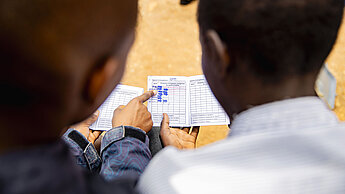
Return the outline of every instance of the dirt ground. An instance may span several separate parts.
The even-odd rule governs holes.
[[[122,83],[147,89],[147,76],[152,75],[189,76],[202,74],[201,65],[201,47],[200,49],[198,26],[196,20],[196,13],[197,3],[193,3],[187,6],[179,6],[179,0],[139,0],[139,15],[136,40],[129,56],[127,64],[127,69]],[[339,39],[332,53],[327,61],[338,82],[336,105],[335,111],[341,119],[345,120],[345,25],[343,25]],[[202,127],[198,139],[198,146],[205,145],[221,139],[225,138],[229,131],[227,126],[211,126],[209,127]]]

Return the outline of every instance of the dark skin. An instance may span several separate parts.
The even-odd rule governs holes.
[[[152,129],[153,123],[151,116],[147,108],[144,103],[153,96],[156,95],[156,91],[149,91],[131,100],[126,106],[122,105],[115,109],[113,114],[112,125],[113,128],[121,126],[132,126],[141,129],[146,133]],[[102,138],[99,138],[102,132],[100,131],[94,131],[89,128],[97,119],[101,111],[97,111],[93,113],[90,117],[83,121],[77,124],[70,127],[75,129],[85,136],[90,142],[94,144],[97,150],[100,151],[100,149]]]
[[[85,119],[97,109],[120,81],[124,71],[127,55],[134,40],[134,33],[137,11],[137,0],[121,1],[110,1],[88,1],[82,4],[72,1],[47,2],[47,6],[42,4],[36,6],[45,6],[42,15],[43,21],[35,21],[35,17],[26,17],[25,15],[11,16],[16,22],[6,20],[6,15],[1,21],[7,31],[2,30],[1,35],[7,39],[9,45],[15,48],[12,53],[13,57],[5,60],[11,64],[1,64],[4,68],[2,73],[12,75],[6,81],[10,85],[21,89],[29,95],[41,100],[29,102],[27,106],[14,107],[8,106],[2,107],[0,122],[0,127],[5,135],[0,136],[0,152],[24,148],[57,141],[60,137],[61,129]],[[23,6],[30,16],[38,11],[27,9]],[[22,71],[13,71],[5,67],[14,67],[22,69]],[[23,9],[19,6],[17,14]],[[23,71],[29,76],[21,75]],[[27,34],[31,35],[29,40]],[[33,25],[24,25],[29,23]]]
[[[88,118],[82,122],[79,123],[70,127],[71,128],[73,128],[80,132],[80,133],[86,137],[88,141],[94,144],[97,139],[101,133],[101,131],[94,131],[89,128],[98,118],[100,113],[100,111],[97,111],[94,113]]]
[[[161,131],[160,133],[162,141],[164,146],[173,146],[179,149],[192,149],[196,148],[196,142],[200,127],[192,127],[192,129],[187,127],[182,129],[182,130],[178,128],[170,128],[169,125],[169,119],[168,115],[164,113],[163,118],[161,124]]]
[[[266,84],[250,71],[250,66],[245,63],[238,64],[230,63],[230,59],[226,45],[220,38],[216,31],[210,29],[206,33],[201,32],[200,40],[203,52],[202,59],[202,63],[203,71],[210,86],[214,94],[231,119],[236,115],[252,107],[268,103],[285,99],[307,96],[315,96],[314,85],[319,72],[313,72],[305,75],[297,76],[292,76],[284,78],[281,82],[270,84]],[[165,146],[172,145],[181,149],[186,149],[195,148],[198,134],[200,128],[186,129],[180,130],[169,127],[169,118],[165,114],[161,126],[161,137]],[[207,44],[204,38],[208,39]]]
[[[4,85],[13,90],[5,91],[8,95],[2,95],[5,103],[1,105],[0,128],[4,134],[0,138],[0,153],[58,141],[60,137],[62,129],[72,125],[83,134],[93,143],[101,132],[90,131],[89,126],[97,117],[91,116],[120,81],[123,75],[127,56],[134,40],[134,32],[137,14],[137,0],[119,1],[110,0],[100,1],[93,0],[80,2],[67,0],[39,2],[26,2],[14,0],[10,2],[10,10],[0,13],[0,37],[2,44],[0,44],[2,59],[0,76]],[[152,119],[146,107],[143,103],[155,94],[151,91],[133,100],[126,107],[121,107],[114,112],[113,126],[128,125],[140,128],[146,132],[150,131],[152,127]],[[5,8],[9,6],[7,1],[2,1],[0,7]],[[15,104],[22,100],[25,104]],[[13,100],[14,104],[7,102]]]
[[[230,117],[233,118],[233,115],[238,114],[254,106],[260,105],[271,102],[286,99],[307,96],[315,96],[314,86],[318,73],[319,72],[313,72],[305,75],[285,77],[279,83],[266,84],[259,78],[250,71],[250,66],[245,63],[238,64],[230,63],[231,59],[228,54],[227,47],[225,43],[220,38],[216,31],[212,30],[208,30],[203,34],[205,35],[200,37],[203,52],[202,69],[212,90],[219,102]],[[203,39],[208,38],[207,45]]]
[[[35,10],[19,9],[16,13],[20,13],[25,10],[24,15],[16,17],[11,14],[11,20],[2,15],[1,24],[6,27],[1,29],[1,36],[11,46],[5,45],[4,47],[9,48],[13,57],[3,62],[2,78],[8,74],[12,77],[4,80],[5,82],[28,93],[40,101],[34,101],[25,107],[21,106],[15,107],[5,106],[1,108],[0,127],[5,135],[0,137],[0,152],[57,141],[62,128],[85,119],[95,111],[120,81],[122,77],[128,52],[133,42],[137,8],[137,1],[131,0],[129,1],[108,1],[102,5],[97,1],[90,1],[81,5],[77,2],[65,2],[68,6],[57,7],[53,4],[42,9],[50,13],[41,21],[35,22],[25,15],[35,13]],[[317,72],[306,75],[287,77],[278,83],[267,85],[249,71],[250,67],[245,63],[238,64],[230,63],[231,59],[228,55],[227,48],[215,31],[209,29],[201,39],[203,51],[203,69],[207,79],[215,95],[229,115],[236,114],[254,106],[278,100],[295,97],[315,95],[314,84]],[[182,130],[183,134],[175,135],[176,129],[168,128],[166,115],[161,135],[166,135],[173,139],[164,140],[164,145],[180,144],[176,147],[181,147],[181,142],[177,139],[186,139],[187,144],[186,148],[195,147],[195,130]],[[134,112],[125,115],[135,115],[136,109],[128,108],[123,112],[132,111]],[[7,70],[8,65],[23,71],[15,71]],[[203,38],[209,38],[209,44],[205,46]],[[135,124],[139,126],[148,126],[148,124]],[[19,121],[24,124],[13,125]],[[194,145],[190,147],[189,143],[194,141]],[[26,37],[30,34],[30,40]]]

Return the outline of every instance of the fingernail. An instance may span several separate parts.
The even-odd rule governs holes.
[[[154,96],[159,92],[155,90],[154,90],[153,89]]]
[[[93,113],[93,114],[97,116],[99,115],[100,111],[98,110]]]

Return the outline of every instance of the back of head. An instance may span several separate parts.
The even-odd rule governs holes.
[[[118,60],[124,60],[127,54],[124,50],[123,43],[128,35],[133,33],[136,21],[137,9],[137,0],[101,0],[33,0],[29,1],[13,0],[0,0],[0,63],[1,67],[0,76],[0,89],[2,93],[0,100],[0,125],[2,132],[14,133],[19,129],[17,136],[27,137],[34,132],[37,138],[40,134],[55,138],[62,127],[86,116],[96,109],[99,103],[90,103],[91,109],[81,106],[86,104],[85,99],[85,86],[89,80],[91,74],[110,57],[114,57]],[[79,110],[81,116],[76,116],[72,109]],[[36,128],[36,131],[29,131]]]
[[[205,37],[205,33],[210,29],[214,29],[226,45],[232,63],[245,63],[249,64],[251,72],[266,83],[273,83],[281,80],[287,77],[305,74],[318,71],[331,50],[336,39],[339,26],[341,21],[343,9],[344,0],[262,0],[258,1],[252,0],[200,0],[199,6],[198,17],[201,32],[201,36]]]

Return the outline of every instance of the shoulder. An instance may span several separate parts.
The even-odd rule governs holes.
[[[212,163],[220,159],[222,154],[226,149],[227,146],[221,146],[225,145],[226,141],[220,141],[220,142],[200,148],[193,150],[186,150],[182,151],[172,147],[168,147],[159,152],[151,161],[140,178],[137,188],[142,193],[148,193],[152,194],[157,193],[183,193],[186,191],[187,193],[192,193],[196,192],[192,190],[189,192],[187,190],[191,188],[189,184],[190,181],[194,182],[196,176],[200,175],[198,181],[206,181],[210,177],[205,176],[205,173],[209,173],[205,167],[211,167],[208,169],[212,169]],[[216,156],[218,152],[220,155]],[[181,190],[177,192],[180,188]]]
[[[233,137],[195,150],[185,151],[181,151],[170,147],[165,149],[155,156],[142,176],[138,185],[138,189],[143,193],[192,193],[196,191],[192,184],[198,184],[197,190],[213,192],[215,188],[222,189],[226,185],[231,184],[232,190],[243,191],[247,189],[254,191],[257,189],[262,191],[266,188],[261,188],[260,185],[273,185],[270,183],[282,184],[287,177],[290,181],[289,184],[297,186],[301,182],[325,175],[335,179],[341,179],[340,174],[345,173],[345,166],[344,162],[345,154],[340,147],[345,147],[345,130],[344,125],[340,125],[331,129],[308,132],[302,132],[287,134],[283,136],[276,136],[260,135],[241,137]],[[326,188],[331,185],[325,182],[322,186]],[[250,187],[239,187],[244,184],[250,185]],[[228,191],[217,190],[220,193],[227,193]],[[214,185],[213,190],[206,185]],[[332,161],[326,160],[324,158],[332,158]],[[295,179],[289,179],[292,175]]]
[[[194,151],[182,151],[177,149],[173,147],[166,147],[155,156],[153,158],[144,172],[141,176],[139,181],[137,187],[140,193],[148,193],[152,194],[157,193],[173,193],[174,189],[170,181],[170,177],[175,176],[173,175],[182,171],[186,168],[186,163],[194,163],[193,161],[194,159],[190,156]]]

